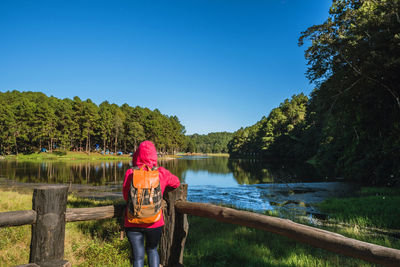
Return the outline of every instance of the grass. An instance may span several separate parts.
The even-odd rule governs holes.
[[[0,266],[9,266],[19,264],[28,263],[29,257],[29,245],[31,234],[31,226],[25,224],[25,226],[6,228],[0,228]],[[32,194],[19,193],[10,191],[0,191],[0,212],[6,211],[25,210],[32,209]],[[25,260],[21,263],[21,259]]]
[[[74,161],[85,160],[83,161],[92,160],[131,160],[132,158],[129,154],[119,155],[104,155],[96,152],[92,152],[89,154],[85,152],[56,151],[50,153],[36,153],[28,154],[8,155],[1,158],[7,160],[30,161],[39,161],[37,162],[46,161]],[[160,156],[159,159],[168,158],[174,158],[179,156],[171,155],[167,155],[165,156]],[[223,156],[222,154],[217,156]]]
[[[105,155],[95,152],[89,154],[85,152],[81,152],[59,151],[55,151],[51,153],[38,153],[26,154],[10,155],[3,157],[7,160],[33,161],[54,160],[66,161],[73,160],[129,160],[132,158],[128,155]]]
[[[339,255],[296,242],[287,238],[263,231],[258,230],[245,227],[221,223],[214,220],[190,216],[189,221],[189,233],[185,248],[185,253],[184,260],[185,266],[274,266],[372,266],[369,263]]]
[[[379,188],[365,187],[367,188],[362,188],[357,197],[346,198],[342,199],[336,198],[326,200],[318,205],[321,210],[329,215],[331,221],[342,223],[347,223],[352,225],[356,225],[364,227],[372,227],[385,228],[400,229],[400,188]]]
[[[189,223],[189,233],[185,248],[184,259],[185,266],[326,266],[375,266],[369,263],[322,250],[267,232],[246,227],[227,224],[208,219],[188,215]],[[130,266],[129,259],[129,245],[126,239],[120,241],[120,226],[116,219],[67,223],[66,228],[65,251],[65,259],[69,260],[73,266]],[[29,257],[30,226],[0,228],[0,266],[9,266],[28,263]],[[325,227],[325,229],[364,241],[400,249],[400,240],[386,236],[374,235],[361,231],[359,225],[355,224],[348,227]],[[22,193],[0,190],[0,212],[5,211],[31,209],[32,192]],[[111,200],[98,201],[89,199],[81,199],[69,195],[68,202],[68,208],[95,206],[114,204]],[[359,198],[382,197],[382,195],[376,195],[378,191],[366,189],[360,192]],[[376,226],[374,217],[386,216],[389,214],[369,213],[369,225]],[[343,217],[343,222],[348,222],[352,219]],[[386,198],[386,205],[394,199]],[[396,198],[397,190],[390,195]],[[371,201],[367,205],[374,205]],[[384,225],[391,225],[386,221]],[[343,212],[347,209],[344,205]]]
[[[130,266],[129,256],[130,257],[128,241],[126,239],[122,240],[119,239],[119,225],[115,219],[109,220],[68,223],[66,227],[65,254],[65,258],[74,266],[126,266]]]
[[[129,245],[126,239],[120,241],[120,226],[116,219],[106,220],[68,223],[66,224],[65,247],[65,254],[64,258],[71,262],[73,266],[130,266],[129,257]],[[0,266],[10,266],[26,264],[29,262],[29,249],[31,230],[30,225],[16,227],[0,228]],[[32,208],[32,192],[19,193],[17,192],[0,190],[0,212],[19,210],[28,210]],[[83,199],[78,199],[73,196],[69,196],[68,201],[68,208],[107,205],[115,202],[109,201],[99,201]]]

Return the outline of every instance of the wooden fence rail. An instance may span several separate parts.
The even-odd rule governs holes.
[[[210,204],[187,202],[187,185],[183,184],[176,190],[164,192],[164,213],[165,225],[160,243],[160,258],[162,266],[183,266],[183,253],[185,242],[188,232],[188,224],[186,214],[214,219],[222,222],[241,225],[271,232],[281,235],[327,250],[387,266],[400,266],[400,250],[380,246],[345,237],[338,234],[293,222],[289,220],[243,211],[218,206]],[[58,211],[64,208],[54,210],[55,203],[44,210],[40,205],[50,205],[46,202],[59,203],[64,200],[59,199],[55,201],[57,195],[61,193],[66,202],[65,188],[52,186],[44,188],[35,189],[33,201],[34,210],[26,211],[0,212],[0,227],[17,226],[27,224],[32,224],[32,234],[30,262],[43,266],[68,266],[63,259],[63,242],[54,239],[55,237],[64,240],[64,234],[65,222],[85,221],[121,217],[124,211],[124,205],[114,205],[101,207],[64,209],[64,215]],[[56,230],[60,232],[52,235],[48,233]],[[51,190],[53,197],[47,196]],[[34,241],[34,236],[39,241]],[[44,229],[48,232],[43,233]]]
[[[7,227],[27,225],[32,225],[29,264],[19,266],[30,267],[66,267],[71,266],[69,262],[63,259],[64,255],[65,223],[70,222],[107,219],[112,218],[121,218],[124,214],[125,205],[116,205],[88,208],[74,208],[66,209],[68,186],[50,185],[39,187],[34,189],[32,202],[33,202],[33,210],[4,212],[0,212],[0,227]],[[160,263],[164,266],[181,266],[183,261],[183,251],[188,229],[187,216],[184,214],[176,214],[174,207],[174,203],[179,200],[185,201],[187,196],[187,184],[182,184],[177,190],[166,190],[164,193],[164,204],[163,209],[165,225],[160,243]]]
[[[400,250],[395,249],[368,243],[346,237],[339,234],[297,223],[290,220],[278,218],[250,212],[237,210],[230,208],[223,207],[210,204],[177,201],[174,206],[178,212],[203,217],[214,219],[222,222],[246,226],[267,231],[291,238],[300,242],[309,244],[313,246],[345,255],[357,258],[374,263],[381,264],[387,266],[400,266]]]
[[[20,226],[25,225],[30,225],[35,223],[37,214],[36,211],[32,210],[28,210],[24,211],[20,211],[2,212],[0,214],[0,227]]]
[[[94,220],[107,219],[111,218],[122,217],[125,206],[123,203],[118,205],[113,205],[97,207],[87,208],[72,208],[66,209],[65,222],[72,222]],[[35,210],[23,211],[0,212],[0,227],[6,227],[27,225],[31,225],[36,223],[37,214]]]

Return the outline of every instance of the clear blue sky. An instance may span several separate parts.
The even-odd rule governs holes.
[[[331,0],[231,0],[133,1],[67,0],[38,1],[0,0],[0,91],[16,90],[23,91],[40,91],[58,98],[71,98],[78,96],[84,100],[88,98],[98,104],[106,100],[112,103],[146,107],[153,109],[157,108],[164,114],[177,116],[186,128],[188,134],[236,130],[254,124],[285,99],[302,92],[308,95],[314,87],[305,79],[306,63],[304,56],[305,47],[298,47],[297,42],[300,32],[315,24],[321,24],[327,17]]]

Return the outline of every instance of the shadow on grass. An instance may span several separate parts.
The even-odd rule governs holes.
[[[73,196],[68,199],[67,206],[69,208],[82,208],[97,207],[101,206],[116,205],[123,204],[126,202],[122,199],[117,199],[119,200],[113,199],[105,199],[97,200],[99,199],[81,198],[77,198]]]
[[[54,151],[51,153],[57,156],[66,156],[67,154],[67,152],[65,151]]]
[[[121,221],[119,219],[115,218],[116,219],[110,219],[91,221],[87,221],[83,223],[78,223],[78,229],[83,232],[82,233],[90,235],[93,238],[97,238],[104,241],[110,241],[114,239],[119,237],[120,230],[122,229],[121,225]]]

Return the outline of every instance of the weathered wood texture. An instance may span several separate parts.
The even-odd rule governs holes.
[[[210,204],[197,203],[189,202],[179,201],[175,203],[175,209],[179,212],[207,218],[211,218],[222,222],[236,224],[264,230],[288,237],[292,239],[334,252],[387,266],[400,266],[400,250],[385,247],[368,243],[345,237],[341,235],[327,231],[293,222],[289,220],[243,211],[239,211],[234,209],[222,207]]]
[[[125,204],[121,204],[119,205],[114,205],[97,207],[89,208],[71,208],[66,210],[66,222],[83,221],[92,220],[96,220],[112,218],[124,216],[123,211],[124,213]]]
[[[96,207],[90,208],[71,208],[66,210],[65,218],[67,223],[68,222],[96,220],[105,219],[118,217],[122,217],[125,206],[125,204],[121,204],[115,205]],[[2,212],[0,214],[0,227],[20,226],[22,225],[35,224],[37,215],[35,210],[26,210],[22,211]]]
[[[35,223],[37,214],[34,210],[24,210],[26,211],[21,211],[1,212],[0,215],[0,227],[5,227],[16,226],[27,225]]]
[[[54,261],[62,261],[64,256],[65,223],[65,217],[67,200],[68,186],[43,186],[34,189],[33,196],[33,210],[35,210],[37,214],[36,223],[32,225],[32,233],[29,263],[35,263],[41,266],[44,263]]]
[[[164,199],[166,203],[163,208],[163,212],[165,224],[160,243],[160,265],[171,267],[174,266],[183,266],[183,253],[189,226],[188,223],[186,214],[176,212],[174,203],[179,200],[184,202],[187,198],[187,184],[182,184],[177,189],[171,190],[167,189],[164,193]]]

